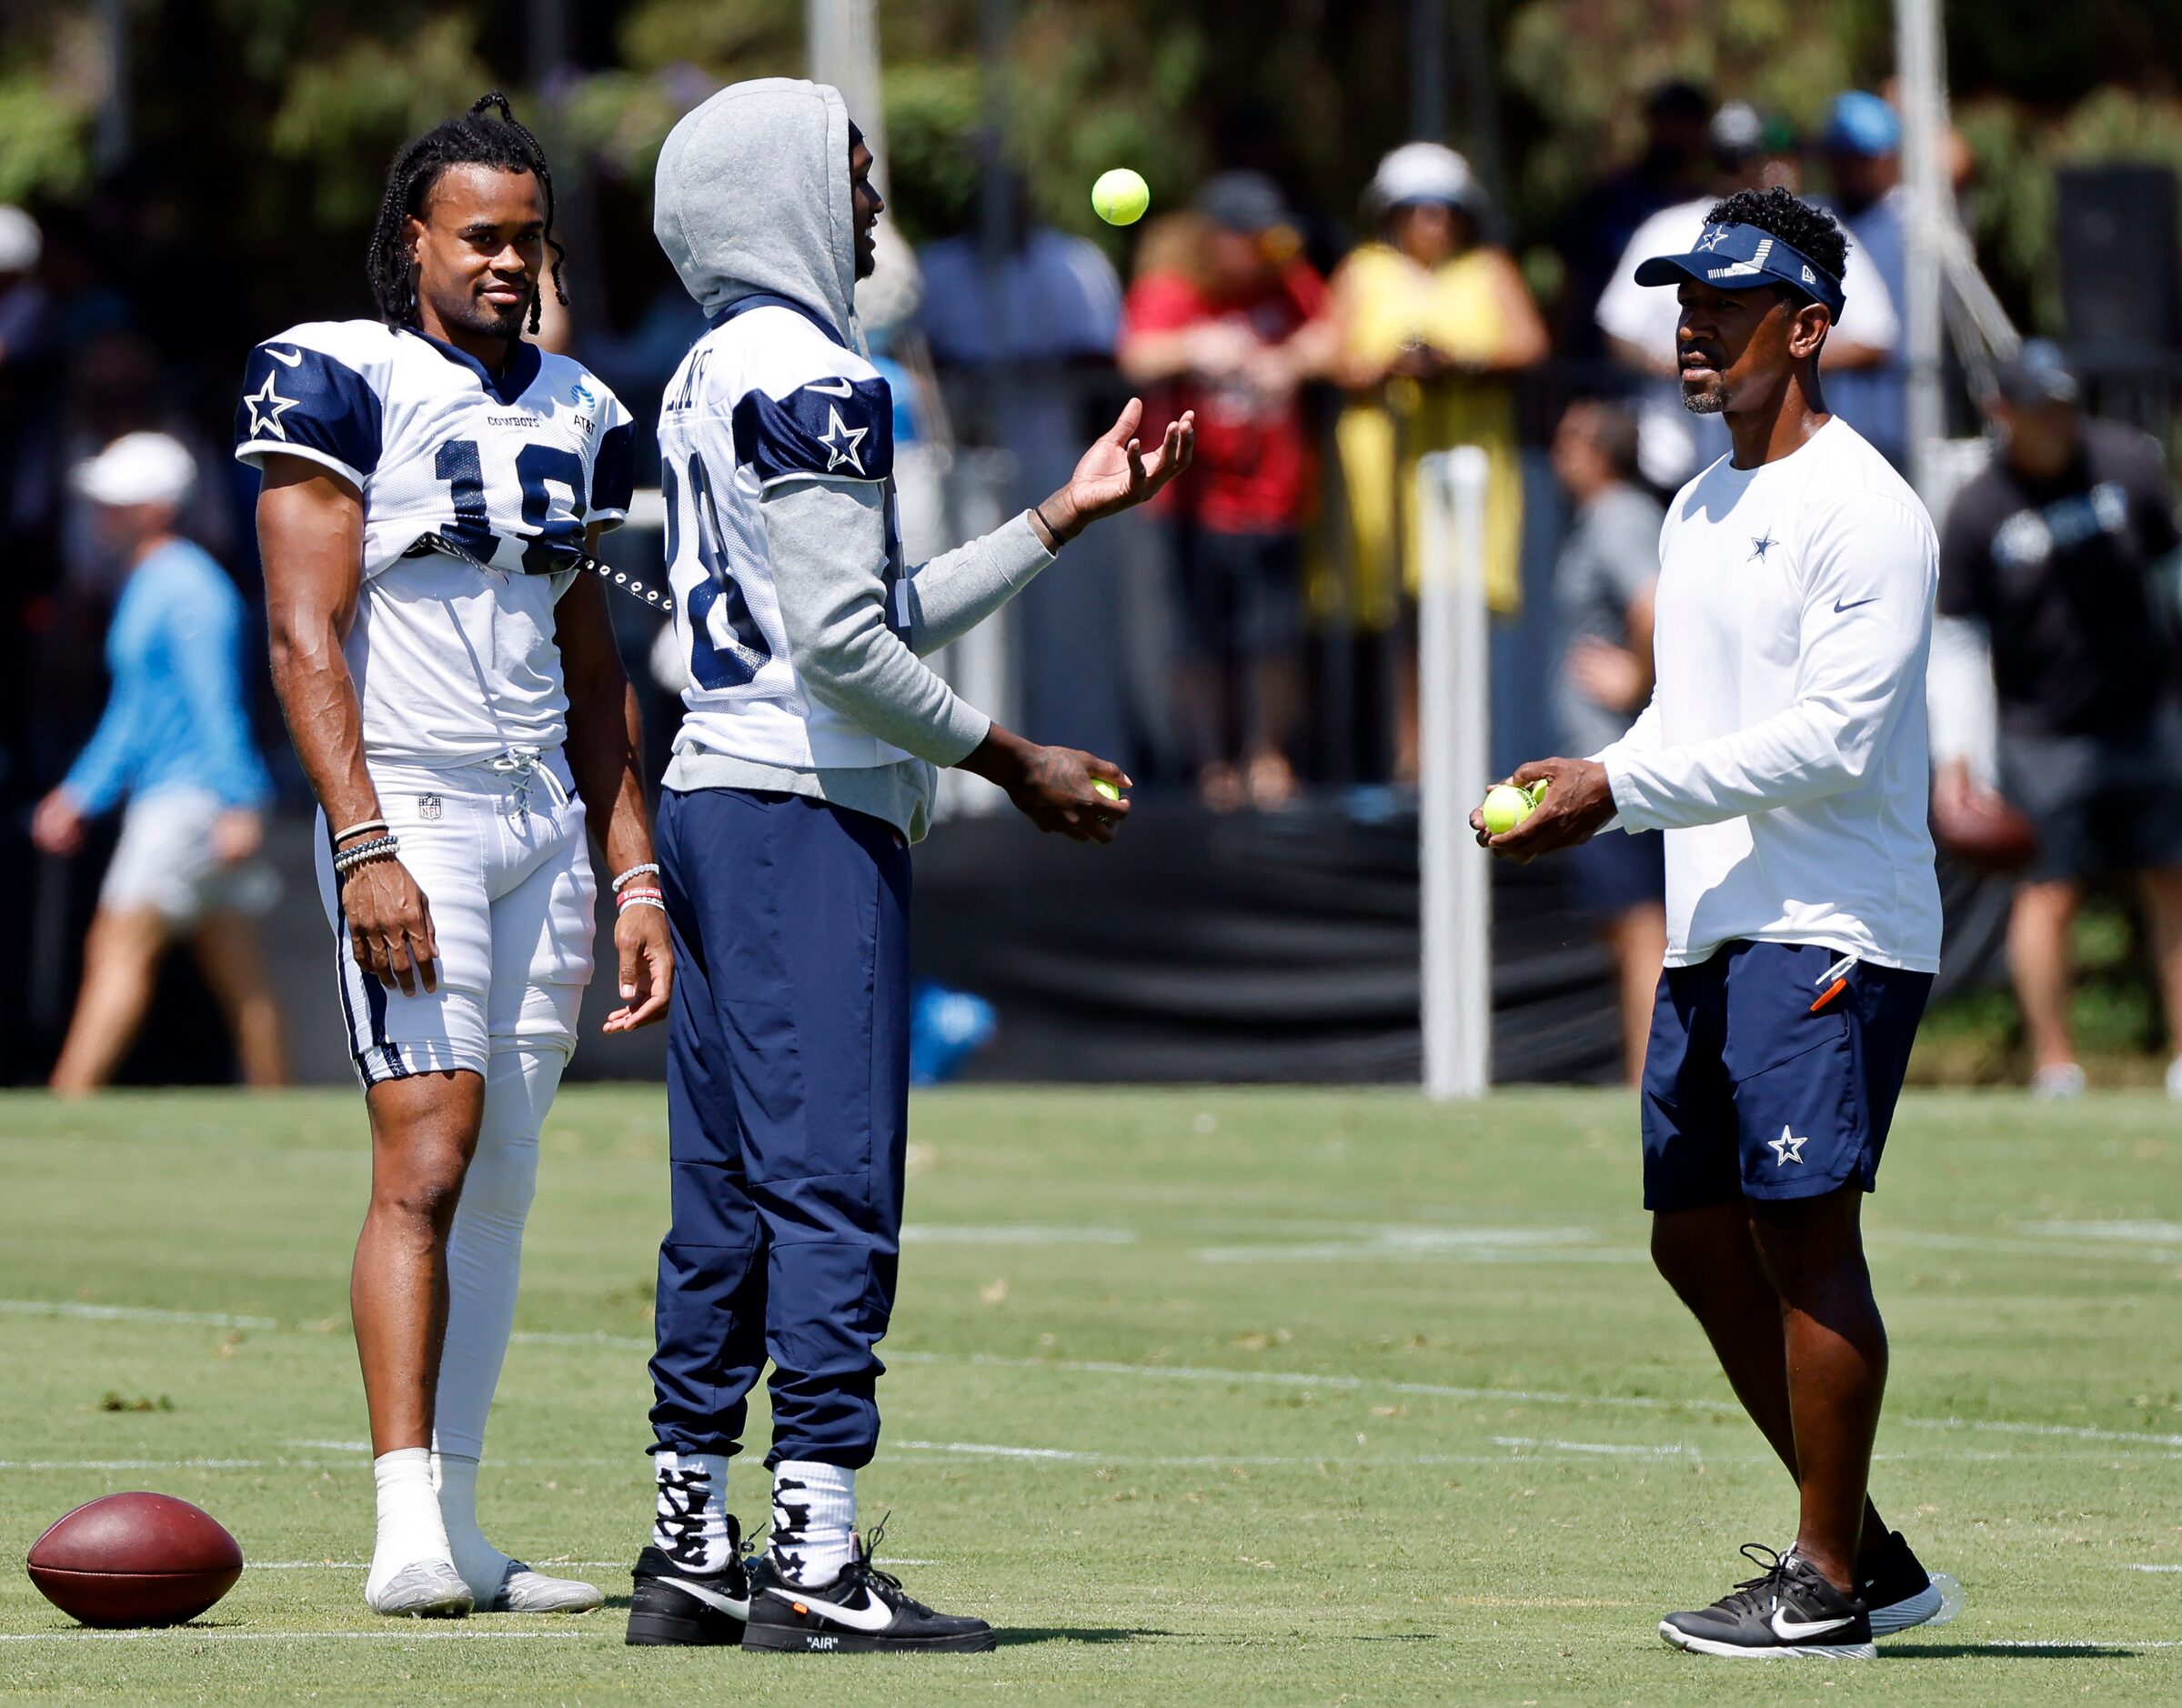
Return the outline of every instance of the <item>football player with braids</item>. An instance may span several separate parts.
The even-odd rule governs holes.
[[[537,141],[496,93],[409,144],[394,160],[367,257],[379,317],[297,325],[252,352],[236,424],[236,456],[264,476],[257,512],[276,688],[321,810],[318,876],[336,944],[339,997],[368,1111],[374,1157],[371,1198],[355,1258],[351,1300],[375,1452],[377,1526],[366,1601],[389,1615],[587,1610],[601,1601],[594,1586],[538,1573],[486,1541],[474,1504],[485,1424],[508,1340],[541,1125],[575,1043],[580,996],[591,974],[596,885],[584,835],[591,830],[613,879],[619,1006],[604,1029],[625,1031],[665,1014],[673,965],[638,769],[639,713],[615,650],[601,580],[578,567],[629,503],[633,429],[618,401],[579,364],[530,344],[546,282],[561,294],[552,179]]]

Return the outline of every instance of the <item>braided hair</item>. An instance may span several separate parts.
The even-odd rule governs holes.
[[[507,96],[496,89],[475,101],[463,117],[444,121],[406,146],[392,162],[367,255],[367,274],[383,321],[391,327],[415,326],[418,313],[415,268],[403,237],[407,217],[422,218],[433,186],[447,167],[473,164],[535,176],[542,194],[545,211],[545,239],[552,256],[550,273],[558,302],[568,302],[562,281],[563,246],[551,236],[555,204],[553,182],[538,138],[514,116]],[[541,293],[534,291],[527,327],[533,335],[539,330]],[[484,116],[497,107],[498,119]]]

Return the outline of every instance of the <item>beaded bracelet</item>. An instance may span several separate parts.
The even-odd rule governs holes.
[[[390,829],[387,820],[375,819],[360,821],[346,829],[334,832],[332,839],[337,844],[366,831],[387,832]]]
[[[618,894],[638,877],[648,874],[658,876],[662,869],[656,863],[648,862],[633,866],[615,877],[611,883],[611,889]]]
[[[377,859],[390,857],[397,853],[400,845],[397,837],[388,834],[344,850],[334,858],[333,866],[337,874],[344,876],[357,867]]]

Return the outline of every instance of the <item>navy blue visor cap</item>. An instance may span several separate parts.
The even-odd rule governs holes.
[[[1720,289],[1743,289],[1775,284],[1785,285],[1826,306],[1837,324],[1845,296],[1839,280],[1785,242],[1757,226],[1741,224],[1706,225],[1694,248],[1687,254],[1654,256],[1641,262],[1634,276],[1639,286],[1676,286],[1685,277]]]

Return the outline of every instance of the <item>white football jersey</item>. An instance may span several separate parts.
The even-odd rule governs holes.
[[[818,478],[883,487],[887,521],[886,620],[906,638],[899,593],[905,575],[893,497],[892,404],[888,384],[873,366],[799,306],[783,297],[751,295],[729,306],[687,355],[665,393],[659,427],[669,568],[679,643],[689,673],[675,752],[697,749],[786,769],[858,769],[894,765],[912,758],[805,692],[787,641],[759,503],[766,489],[784,480]]]
[[[590,524],[617,525],[627,514],[632,475],[634,429],[618,399],[578,362],[520,342],[508,373],[496,377],[466,353],[410,329],[359,320],[301,324],[252,351],[236,424],[236,457],[258,467],[268,455],[296,456],[337,471],[363,493],[363,588],[345,652],[360,697],[367,758],[443,765],[480,762],[513,747],[556,748],[565,739],[567,699],[554,628],[554,605],[577,571],[553,568],[580,548]],[[428,532],[449,537],[496,568],[489,573],[441,552],[405,556]]]

